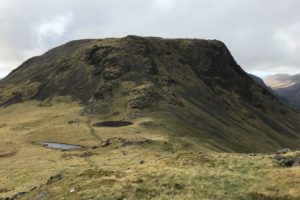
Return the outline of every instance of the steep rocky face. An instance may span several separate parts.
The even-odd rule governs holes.
[[[300,107],[300,74],[293,75],[283,74],[279,74],[275,75],[272,75],[265,78],[265,82],[281,97],[288,103],[292,106],[299,109]]]
[[[57,96],[67,96],[79,101],[84,105],[86,114],[101,114],[115,118],[133,119],[142,116],[154,116],[162,120],[166,125],[167,129],[174,133],[172,137],[181,139],[186,137],[195,138],[196,141],[209,143],[219,149],[227,151],[267,151],[284,146],[294,147],[298,145],[300,125],[294,122],[300,119],[299,114],[286,107],[271,93],[248,76],[235,61],[223,42],[213,40],[183,39],[167,39],[147,37],[128,36],[120,39],[87,40],[73,41],[49,51],[43,55],[29,59],[0,82],[0,102],[2,106],[33,99],[46,101]]]
[[[153,88],[170,87],[176,85],[185,85],[185,81],[181,76],[181,72],[191,72],[205,83],[208,87],[215,88],[215,93],[222,93],[223,89],[237,93],[244,99],[250,101],[254,100],[249,87],[252,82],[234,60],[224,44],[218,41],[194,40],[167,40],[156,38],[144,38],[133,36],[120,39],[88,40],[74,41],[54,49],[41,56],[32,58],[22,64],[19,68],[15,70],[2,81],[2,85],[17,84],[23,84],[25,85],[35,83],[39,85],[35,94],[32,94],[31,98],[42,100],[58,95],[69,95],[86,103],[90,101],[97,101],[103,99],[108,99],[113,95],[113,91],[118,87],[121,82],[129,81],[135,83],[136,87],[131,88],[135,99],[137,98],[141,99],[148,94],[155,97]],[[150,98],[145,97],[144,103],[145,101]]]

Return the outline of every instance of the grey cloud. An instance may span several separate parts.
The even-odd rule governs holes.
[[[239,64],[247,71],[262,75],[268,73],[287,72],[300,73],[300,41],[298,37],[300,33],[300,1],[296,0],[242,0],[134,0],[21,0],[0,1],[0,76],[5,75],[23,61],[34,55],[42,53],[50,48],[74,39],[87,38],[119,37],[131,34],[146,36],[176,37],[193,38],[218,39],[226,43]]]

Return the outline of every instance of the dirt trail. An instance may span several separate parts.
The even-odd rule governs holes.
[[[86,122],[88,129],[89,127],[90,133],[97,141],[99,145],[102,145],[103,141],[100,136],[97,135],[93,127],[92,126],[91,121],[89,118]]]

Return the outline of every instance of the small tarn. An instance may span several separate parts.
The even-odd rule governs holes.
[[[132,125],[134,123],[127,121],[103,121],[105,122],[101,122],[93,124],[93,126],[100,127],[120,127]]]
[[[41,142],[37,143],[40,144],[47,148],[49,148],[61,150],[68,150],[81,149],[82,147],[82,146],[70,144],[59,143],[49,142]]]

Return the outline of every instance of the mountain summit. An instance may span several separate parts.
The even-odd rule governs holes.
[[[95,115],[112,120],[134,121],[142,117],[150,117],[154,120],[144,126],[157,127],[169,133],[169,137],[182,142],[192,148],[200,144],[206,144],[211,148],[226,151],[249,152],[257,151],[262,152],[270,151],[283,147],[297,147],[300,141],[300,127],[299,123],[300,115],[282,103],[271,93],[248,76],[236,62],[226,47],[222,42],[215,40],[185,39],[166,39],[150,37],[127,36],[123,38],[92,39],[73,41],[53,49],[40,56],[29,59],[3,79],[0,83],[0,106],[6,106],[30,100],[38,100],[44,102],[62,96],[81,103],[84,107],[83,115]]]

